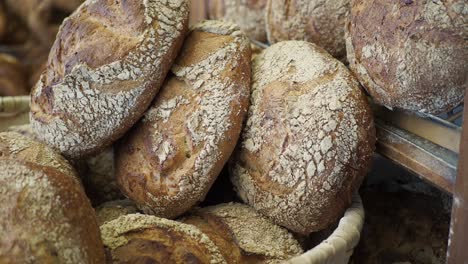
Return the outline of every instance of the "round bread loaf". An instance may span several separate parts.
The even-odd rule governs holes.
[[[11,126],[7,128],[6,132],[15,132],[27,137],[36,141],[40,141],[39,140],[37,137],[30,124],[25,124],[23,125]]]
[[[268,0],[208,0],[208,15],[210,19],[220,19],[235,23],[251,38],[265,43],[267,39],[266,35],[264,18],[265,14],[265,7]]]
[[[101,226],[102,239],[107,251],[108,263],[214,263],[227,263],[214,243],[196,227],[174,221],[147,215],[135,214],[131,214],[122,216]]]
[[[216,246],[220,249],[221,253],[228,263],[282,263],[286,260],[303,253],[303,251],[298,241],[285,229],[275,225],[262,216],[249,206],[235,203],[222,204],[193,211],[190,215],[180,220],[184,223],[189,224],[197,227],[211,239]]]
[[[344,33],[344,27],[346,19],[349,13],[350,4],[350,0],[335,0],[331,1],[323,0],[269,0],[266,9],[265,22],[268,39],[270,43],[274,43],[286,40],[302,40],[312,42],[322,47],[335,57],[340,59],[345,58],[346,52]]]
[[[468,10],[467,0],[439,1],[391,1],[379,0],[375,1],[353,0],[351,4],[351,12],[349,21],[346,26],[346,46],[351,70],[355,73],[359,80],[376,102],[391,108],[395,107],[415,111],[437,114],[449,110],[462,102],[465,91],[468,87]]]
[[[299,233],[305,234],[323,229],[338,219],[352,202],[352,195],[358,188],[370,164],[375,142],[375,132],[372,115],[365,97],[357,81],[344,65],[321,48],[311,43],[300,41],[284,41],[271,46],[255,58],[252,68],[252,83],[251,104],[240,144],[231,168],[231,179],[241,199],[277,224]]]
[[[133,202],[127,199],[122,200],[118,200],[106,202],[100,205],[96,209],[96,214],[98,222],[100,226],[107,222],[114,220],[123,215],[132,214],[139,212],[137,208]]]
[[[0,208],[0,263],[104,263],[105,259],[104,251],[94,211],[85,195],[81,186],[73,176],[64,174],[50,167],[39,166],[32,163],[0,158],[0,200],[3,204]]]
[[[35,140],[28,135],[23,135],[16,132],[2,132],[0,135],[0,157],[5,158],[30,162],[45,167],[50,167],[66,175],[74,176],[75,179],[78,179],[78,174],[70,163],[57,152],[45,145]]]
[[[125,195],[135,201],[144,212],[167,218],[174,218],[187,211],[203,199],[231,154],[238,139],[247,109],[250,84],[250,45],[248,40],[235,25],[226,22],[214,21],[205,21],[195,26],[187,37],[180,55],[172,69],[173,75],[168,78],[164,86],[145,116],[122,141],[116,152],[116,165],[117,181]]]
[[[182,43],[188,21],[188,0],[155,0],[149,1],[87,0],[63,23],[52,48],[46,70],[32,92],[31,107],[31,124],[41,139],[60,151],[66,156],[77,157],[96,153],[108,146],[126,132],[142,115],[159,89]]]
[[[23,68],[20,63],[15,58],[11,56],[6,54],[0,53],[0,96],[13,96],[26,95],[28,94],[27,81]]]

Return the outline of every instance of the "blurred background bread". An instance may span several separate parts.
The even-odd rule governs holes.
[[[380,0],[374,1],[352,0],[350,20],[346,27],[347,35],[346,41],[350,66],[352,70],[375,101],[390,108],[399,108],[407,110],[436,114],[447,111],[461,103],[468,85],[468,51],[467,47],[468,31],[467,5],[465,0],[441,1],[390,1]]]
[[[107,258],[107,263],[227,263],[214,243],[196,227],[174,221],[147,215],[135,214],[131,214],[122,216],[101,226],[102,239],[106,248]]]
[[[27,84],[27,77],[26,77],[23,65],[14,57],[4,53],[0,53],[0,96],[11,96],[28,95],[29,91]]]
[[[142,115],[159,89],[183,41],[188,23],[188,0],[178,1],[109,1],[101,0],[95,1],[87,0],[63,23],[52,48],[46,70],[32,92],[31,105],[31,123],[41,140],[52,146],[68,157],[79,157],[95,154],[111,144],[125,133]]]
[[[218,21],[205,21],[194,26],[186,39],[183,47],[163,87],[144,117],[126,136],[120,143],[116,153],[116,165],[117,181],[125,195],[136,202],[140,209],[147,213],[162,217],[171,218],[177,217],[202,201],[231,154],[239,136],[244,118],[247,111],[250,86],[250,45],[248,39],[235,24]]]
[[[312,43],[301,41],[285,41],[273,45],[266,49],[254,59],[252,69],[252,83],[251,104],[238,149],[232,159],[231,178],[241,199],[277,224],[299,233],[306,234],[323,229],[336,221],[351,203],[353,193],[357,190],[370,166],[375,142],[375,132],[373,118],[365,96],[351,72],[339,61],[335,59],[324,50]]]
[[[208,0],[208,18],[211,19],[223,20],[235,23],[252,39],[262,42],[267,42],[264,18],[267,0]]]
[[[0,158],[0,199],[3,204],[0,209],[0,263],[104,263],[105,256],[99,230],[94,212],[81,186],[74,175],[68,175],[54,169],[52,165],[47,167],[29,162]]]
[[[273,224],[249,206],[236,203],[230,203],[194,210],[187,216],[180,219],[184,223],[189,224],[197,227],[211,239],[216,246],[220,249],[221,253],[228,263],[280,263],[293,257],[303,253],[303,251],[299,243],[289,231]]]
[[[274,43],[286,40],[302,40],[312,42],[322,47],[335,57],[339,59],[345,58],[346,52],[344,36],[344,29],[345,21],[349,13],[350,4],[350,0],[335,0],[331,1],[323,0],[269,0],[266,8],[265,23],[269,42]]]

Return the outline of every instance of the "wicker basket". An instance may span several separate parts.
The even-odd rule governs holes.
[[[290,264],[343,264],[348,263],[354,249],[358,243],[360,238],[360,234],[364,221],[364,211],[361,199],[357,193],[353,198],[353,204],[347,210],[344,215],[340,220],[337,227],[328,238],[319,243],[318,245],[299,256],[298,256],[286,262]],[[0,131],[4,131],[9,127],[15,125],[27,124],[29,121],[29,96],[23,96],[21,97],[0,97]]]

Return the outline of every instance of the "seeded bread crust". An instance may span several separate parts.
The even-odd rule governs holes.
[[[204,234],[197,228],[193,226],[162,218],[148,215],[136,214],[128,214],[108,222],[101,226],[102,239],[106,248],[108,258],[106,263],[209,263],[216,264],[227,263],[222,256],[215,244]]]
[[[346,51],[344,33],[344,25],[350,9],[350,0],[269,0],[266,9],[265,22],[268,39],[270,43],[275,43],[287,40],[301,40],[315,43],[325,49],[336,58],[341,59],[346,57]]]
[[[357,81],[345,66],[321,48],[312,43],[300,41],[286,41],[272,45],[255,58],[252,67],[252,83],[251,104],[239,146],[231,165],[231,179],[241,199],[277,224],[299,233],[306,234],[323,229],[338,220],[352,201],[352,196],[359,186],[367,171],[371,162],[375,141],[375,131],[372,115],[365,96],[361,90]]]
[[[133,202],[127,199],[117,200],[106,202],[100,205],[96,209],[96,214],[98,222],[100,226],[107,222],[114,220],[123,215],[138,213],[138,209]]]
[[[64,263],[68,264],[83,263],[104,263],[105,259],[104,250],[94,211],[82,188],[74,176],[64,174],[55,169],[17,160],[0,158],[0,200],[4,203],[0,208],[0,263]]]
[[[287,229],[275,225],[263,216],[258,213],[251,207],[246,205],[235,203],[230,203],[194,210],[187,216],[181,219],[181,222],[192,225],[197,227],[211,239],[218,247],[226,260],[230,263],[266,263],[270,264],[282,262],[303,253],[303,251],[299,243]]]
[[[264,16],[265,16],[265,8],[268,0],[208,0],[208,15],[210,19],[215,19],[228,21],[236,24],[251,38],[258,41],[263,42],[267,41]]]
[[[467,46],[468,32],[468,3],[464,0],[440,1],[392,1],[380,0],[374,1],[352,0],[350,18],[345,28],[348,59],[351,69],[375,101],[390,108],[399,108],[407,110],[436,114],[448,111],[462,102],[468,85],[468,50]]]
[[[69,157],[79,157],[97,153],[110,145],[127,131],[142,115],[159,89],[182,43],[188,25],[188,0],[146,0],[142,1],[94,0],[87,0],[68,18],[64,20],[51,51],[46,70],[33,90],[31,98],[31,123],[39,138]]]
[[[230,23],[217,21],[205,21],[195,26],[190,33],[166,83],[145,116],[122,141],[116,151],[116,167],[117,181],[125,195],[136,202],[140,209],[147,213],[166,218],[175,218],[202,201],[235,147],[248,106],[248,98],[250,87],[250,45],[248,40],[238,27]]]

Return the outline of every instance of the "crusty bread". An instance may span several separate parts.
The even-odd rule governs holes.
[[[0,157],[5,158],[30,162],[45,167],[50,167],[66,175],[71,175],[76,179],[78,179],[78,175],[74,168],[70,164],[67,160],[54,150],[26,135],[15,132],[2,132],[0,135]]]
[[[466,0],[440,1],[390,1],[380,0],[374,1],[352,0],[350,17],[346,27],[346,42],[348,58],[351,69],[375,101],[390,108],[396,107],[408,110],[437,114],[449,110],[462,102],[465,92],[468,87],[468,21],[467,10],[468,6]]]
[[[298,241],[287,230],[272,223],[249,206],[236,203],[229,203],[205,208],[192,211],[190,215],[180,220],[184,223],[189,224],[197,227],[211,239],[216,246],[220,249],[221,253],[228,263],[281,263],[286,260],[303,253],[303,251]]]
[[[26,95],[28,94],[27,81],[23,67],[17,59],[9,55],[0,52],[0,96],[13,96]]]
[[[96,214],[98,222],[100,226],[107,222],[114,220],[123,215],[132,214],[139,212],[137,208],[133,202],[127,199],[118,200],[106,202],[100,205],[96,209]]]
[[[241,199],[278,224],[298,233],[305,234],[323,229],[337,220],[351,203],[353,194],[357,189],[365,175],[371,161],[375,140],[375,132],[372,115],[365,97],[357,81],[344,65],[315,44],[301,41],[286,41],[272,45],[255,58],[252,68],[252,83],[251,104],[240,144],[232,163],[231,172],[231,179]]]
[[[51,51],[47,67],[33,91],[31,101],[31,124],[41,139],[60,151],[66,156],[75,157],[98,153],[125,133],[142,115],[159,89],[175,57],[184,37],[188,21],[188,0],[121,1],[115,0],[87,0],[63,23]]]
[[[261,42],[266,42],[267,38],[266,35],[264,18],[265,14],[265,7],[268,0],[208,0],[208,15],[210,19],[220,19],[235,23],[251,38]]]
[[[345,58],[346,52],[344,34],[344,29],[345,21],[349,13],[350,4],[350,0],[335,0],[331,1],[323,0],[269,0],[266,8],[265,23],[269,42],[274,43],[286,40],[302,40],[312,42],[322,47],[335,57],[340,59]]]
[[[0,158],[0,200],[3,204],[0,208],[0,263],[8,264],[12,263],[104,263],[105,259],[104,251],[94,211],[84,193],[80,185],[73,176],[64,174],[50,167],[45,167],[26,162]]]
[[[116,165],[117,181],[125,195],[135,201],[144,212],[167,218],[174,218],[188,210],[203,199],[235,147],[247,109],[250,84],[250,47],[248,39],[243,35],[238,27],[230,23],[217,21],[205,21],[195,26],[188,35],[181,53],[172,69],[172,73],[145,116],[122,141],[116,152]]]
[[[137,214],[128,214],[108,222],[101,226],[102,239],[107,251],[108,263],[214,263],[226,263],[218,249],[211,240],[196,227],[170,220],[153,216]]]

